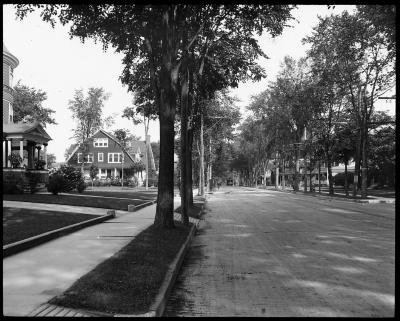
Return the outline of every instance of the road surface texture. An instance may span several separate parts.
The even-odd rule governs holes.
[[[334,200],[322,200],[304,195],[235,187],[227,187],[209,195],[206,213],[182,267],[181,272],[166,307],[164,316],[253,316],[278,317],[394,317],[395,267],[395,204],[365,204]]]

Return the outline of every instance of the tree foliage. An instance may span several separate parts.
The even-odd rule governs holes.
[[[19,81],[14,87],[14,91],[13,95],[14,99],[13,106],[13,112],[14,110],[13,118],[14,122],[32,122],[37,121],[41,123],[45,128],[47,124],[57,124],[55,120],[52,115],[55,111],[49,108],[43,107],[43,102],[47,100],[47,93],[41,90],[21,84]]]

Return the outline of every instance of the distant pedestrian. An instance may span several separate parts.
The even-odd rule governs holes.
[[[217,183],[218,191],[221,185],[221,181],[219,179]]]

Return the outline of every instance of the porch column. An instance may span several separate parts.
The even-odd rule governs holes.
[[[114,168],[114,178],[116,178],[117,174],[117,168]]]
[[[23,147],[23,139],[21,139],[20,142],[20,156],[22,160],[20,166],[21,167],[23,167],[23,162],[24,164],[23,158],[24,160]]]
[[[34,160],[35,146],[31,143],[33,142],[28,141],[27,143],[28,157],[28,168],[31,169],[34,167]]]
[[[6,152],[7,146],[7,141],[5,140],[3,140],[3,154],[2,154],[3,156],[2,161],[3,159],[2,166],[5,167],[6,167],[6,159],[7,155],[6,157],[7,151]]]
[[[99,167],[98,172],[99,179],[101,179],[101,170]]]
[[[11,162],[8,158],[9,155],[10,157],[11,153],[11,140],[7,140],[6,143],[7,141],[7,167],[11,167]]]
[[[44,169],[47,169],[48,168],[47,161],[47,144],[43,144],[44,148],[43,154],[45,163]]]

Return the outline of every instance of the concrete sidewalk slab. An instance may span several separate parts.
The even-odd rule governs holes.
[[[45,316],[102,316],[96,312],[67,309],[63,309],[47,303],[51,298],[62,293],[67,289],[78,279],[90,271],[100,263],[110,257],[126,245],[138,234],[153,223],[156,207],[156,203],[135,212],[121,211],[116,211],[116,217],[103,223],[87,228],[59,238],[7,258],[3,259],[3,314],[7,316],[34,316],[38,315]],[[99,211],[105,213],[109,209],[83,207],[52,204],[4,201],[2,206],[17,207],[44,210],[74,212],[99,215]],[[174,197],[174,209],[180,206],[180,197]],[[189,221],[197,225],[200,220],[189,218]],[[174,212],[174,219],[180,220],[180,214]]]
[[[7,258],[3,259],[3,314],[7,316],[22,316],[27,315],[33,310],[56,295],[60,294],[68,288],[79,278],[91,270],[100,263],[111,256],[125,246],[139,233],[153,223],[156,205],[152,205],[133,213],[120,211],[117,217],[108,221],[59,238]]]

